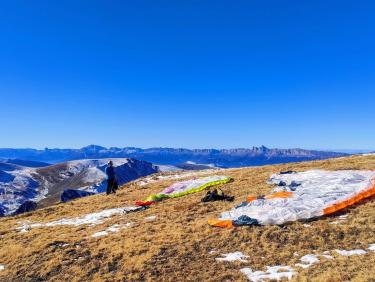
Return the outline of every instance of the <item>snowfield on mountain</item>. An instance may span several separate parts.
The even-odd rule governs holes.
[[[19,206],[23,203],[29,200],[33,201],[44,207],[52,204],[59,203],[61,194],[66,189],[78,189],[96,193],[104,192],[106,188],[106,180],[105,169],[110,159],[91,159],[89,160],[78,160],[37,168],[31,168],[12,164],[0,163],[0,215],[9,215],[16,211]],[[147,162],[131,159],[112,159],[115,165],[119,184],[124,184],[135,179],[155,173],[159,171],[157,167]]]
[[[225,229],[210,226],[207,222],[248,199],[250,195],[259,196],[271,193],[276,186],[267,182],[274,173],[291,170],[299,172],[310,171],[370,171],[375,169],[375,155],[366,155],[316,161],[234,169],[211,170],[203,172],[168,172],[131,182],[121,187],[117,194],[108,196],[100,194],[66,203],[52,206],[19,216],[0,219],[0,281],[216,281],[265,281],[271,279],[299,281],[372,281],[375,276],[375,198],[369,198],[331,215],[312,218],[307,221],[293,221],[283,225],[247,226]],[[135,201],[157,193],[179,181],[214,175],[226,175],[234,181],[217,186],[227,194],[235,196],[234,203],[222,201],[205,203],[200,202],[207,190],[159,202],[148,208],[133,210]]]

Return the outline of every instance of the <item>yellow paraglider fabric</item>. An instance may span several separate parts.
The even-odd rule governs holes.
[[[151,195],[143,201],[136,202],[137,205],[150,205],[158,201],[168,198],[175,198],[180,197],[198,192],[208,188],[214,186],[227,183],[231,181],[231,178],[226,176],[209,176],[204,178],[194,179],[176,183],[168,187],[158,194],[153,194]]]

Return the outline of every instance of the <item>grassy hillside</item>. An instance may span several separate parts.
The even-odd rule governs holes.
[[[180,198],[163,201],[144,211],[122,215],[116,215],[98,225],[60,226],[35,228],[23,233],[16,229],[20,222],[48,222],[61,219],[80,216],[105,209],[134,205],[134,201],[142,199],[151,193],[156,193],[177,180],[166,180],[156,181],[144,186],[133,183],[126,185],[114,196],[98,195],[65,204],[60,204],[31,213],[13,218],[4,218],[0,220],[0,264],[6,267],[0,273],[0,281],[41,281],[45,280],[58,281],[247,281],[246,276],[240,272],[241,268],[250,267],[254,270],[265,270],[265,266],[284,265],[292,266],[297,272],[293,279],[297,281],[375,281],[375,252],[369,252],[365,255],[346,257],[330,252],[334,259],[324,259],[307,269],[293,267],[303,255],[339,249],[351,250],[356,249],[367,249],[369,244],[375,244],[375,199],[368,200],[337,215],[312,221],[307,226],[305,222],[296,222],[285,226],[241,227],[229,230],[210,227],[207,223],[207,218],[215,218],[222,212],[245,200],[249,194],[266,194],[273,188],[265,183],[272,173],[289,169],[301,171],[314,168],[331,170],[342,169],[375,169],[375,156],[356,156],[346,158],[281,165],[225,170],[219,173],[230,176],[235,180],[220,187],[227,193],[236,197],[234,203],[224,202],[200,203],[205,191]],[[249,256],[248,262],[222,262],[214,260],[221,254],[236,252],[240,251]],[[128,223],[133,225],[102,237],[91,237],[97,232],[102,231],[115,224],[123,225]],[[337,223],[338,215],[347,214],[348,218]]]

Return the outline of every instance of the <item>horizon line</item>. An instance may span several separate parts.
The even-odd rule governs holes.
[[[285,148],[283,147],[275,147],[262,145],[258,146],[240,147],[217,148],[213,147],[209,148],[210,147],[194,148],[184,147],[162,146],[143,147],[131,146],[105,146],[93,144],[91,144],[81,147],[47,147],[49,146],[43,147],[0,147],[0,150],[8,149],[9,150],[37,150],[41,151],[58,149],[63,150],[78,150],[89,147],[101,147],[107,149],[116,148],[121,149],[125,149],[129,148],[145,150],[150,149],[173,149],[196,150],[226,150],[245,149],[249,149],[260,148],[264,147],[268,149],[273,149],[290,150],[294,149],[309,150],[318,151],[341,152],[363,152],[363,153],[375,151],[375,149],[351,148],[344,149],[316,148],[292,147]]]

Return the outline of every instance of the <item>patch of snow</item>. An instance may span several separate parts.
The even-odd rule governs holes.
[[[361,255],[363,255],[367,253],[367,252],[361,249],[358,249],[354,250],[348,250],[350,251],[344,250],[335,250],[337,253],[343,256]]]
[[[118,232],[122,229],[127,228],[132,226],[132,223],[128,223],[123,225],[117,224],[113,225],[107,228],[106,230],[94,233],[91,237],[95,237],[93,238],[105,236],[109,234],[110,233],[114,233]]]
[[[78,225],[88,224],[95,225],[99,224],[103,222],[103,219],[111,217],[114,215],[124,213],[128,211],[132,211],[137,209],[136,207],[133,207],[129,208],[119,208],[109,209],[94,213],[88,214],[82,217],[79,217],[67,219],[63,219],[46,223],[45,226],[69,225],[80,226]]]
[[[24,233],[29,231],[30,229],[29,223],[28,225],[26,222],[18,222],[18,224],[22,225],[16,228],[20,233]]]
[[[336,225],[344,222],[348,217],[347,213],[346,215],[342,215],[335,218],[338,220],[329,223],[329,224]]]
[[[278,281],[284,278],[287,278],[288,280],[292,279],[293,275],[295,275],[294,271],[291,267],[287,266],[267,266],[267,270],[265,271],[254,271],[253,272],[251,268],[244,268],[240,270],[243,274],[245,274],[250,281],[254,282],[258,282],[268,280],[276,280]]]
[[[375,251],[375,244],[370,244],[368,249],[372,251]]]
[[[245,255],[241,252],[233,252],[235,253],[222,254],[222,258],[216,258],[217,261],[230,261],[230,262],[234,261],[247,262],[246,258],[248,258],[249,257]]]
[[[152,216],[146,217],[145,220],[148,221],[152,221],[156,220],[157,217],[154,215]]]
[[[303,224],[303,226],[307,228],[311,227],[311,225],[309,224]]]
[[[334,222],[329,222],[329,224],[334,225],[336,225],[342,223],[341,221],[332,221]]]
[[[334,259],[333,256],[330,255],[330,251],[324,251],[322,255],[321,256],[327,259],[331,259],[329,260]]]
[[[318,263],[319,261],[318,256],[313,254],[309,254],[304,256],[299,260],[302,262],[295,265],[304,268],[308,268],[314,264]]]
[[[108,235],[108,232],[106,231],[102,231],[94,233],[91,237],[97,238],[95,237],[100,237]]]
[[[0,264],[0,271],[3,271],[5,268],[5,266]]]
[[[81,217],[71,218],[64,218],[59,220],[46,223],[35,223],[29,224],[26,222],[20,222],[21,226],[17,228],[20,232],[26,232],[32,228],[45,227],[49,227],[65,225],[77,226],[86,224],[95,225],[103,223],[105,219],[113,216],[119,214],[124,214],[135,211],[140,210],[140,207],[125,207],[123,208],[118,208],[103,210],[99,212],[88,214]]]

